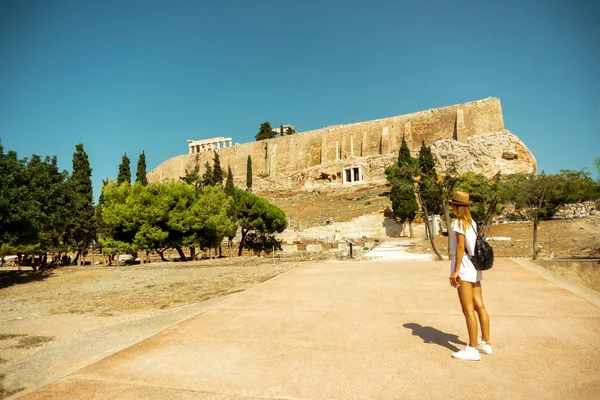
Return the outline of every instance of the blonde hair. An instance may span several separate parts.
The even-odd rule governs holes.
[[[456,218],[460,226],[464,229],[470,225],[472,224],[472,217],[470,211],[470,206],[465,206],[453,204],[453,206],[456,216]]]

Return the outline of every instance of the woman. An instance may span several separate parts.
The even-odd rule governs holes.
[[[451,267],[450,284],[458,289],[457,290],[463,313],[465,315],[469,338],[469,343],[465,349],[452,354],[453,358],[468,360],[480,360],[480,353],[491,354],[489,317],[483,302],[481,282],[482,278],[482,272],[475,269],[467,254],[473,254],[477,233],[477,227],[470,214],[470,203],[468,193],[456,191],[450,203],[456,218],[452,224],[452,230],[449,235],[450,239],[450,249]],[[482,334],[482,339],[478,343],[478,327],[475,312],[478,316]]]

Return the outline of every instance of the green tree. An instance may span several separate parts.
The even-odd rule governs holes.
[[[533,243],[532,258],[536,260],[539,252],[537,241],[539,221],[552,217],[561,206],[568,203],[585,201],[600,197],[599,188],[587,173],[583,171],[576,171],[564,170],[557,174],[548,175],[543,172],[539,175],[531,174],[514,174],[503,177],[500,184],[500,194],[502,202],[511,202],[533,222]]]
[[[64,171],[59,171],[56,157],[46,157],[43,161],[39,155],[33,155],[27,165],[28,186],[27,197],[30,208],[35,210],[33,216],[36,229],[35,239],[30,243],[38,246],[40,258],[39,263],[42,268],[46,266],[48,253],[62,252],[67,250],[62,241],[64,233],[63,221],[69,217],[70,211],[67,207],[69,193],[68,182],[68,173]]]
[[[287,226],[287,219],[284,212],[273,204],[262,198],[248,192],[236,188],[235,201],[235,208],[239,227],[241,227],[241,235],[240,246],[238,255],[241,256],[243,248],[246,248],[247,244],[246,240],[249,233],[255,232],[262,241],[264,237],[263,244],[270,242],[268,236],[278,232],[282,232]]]
[[[430,147],[426,146],[423,140],[419,155],[419,168],[420,174],[417,186],[417,194],[423,210],[425,219],[425,225],[432,247],[439,260],[443,259],[441,255],[437,249],[433,235],[433,229],[432,225],[433,221],[429,222],[429,216],[432,216],[432,221],[435,214],[439,214],[443,211],[441,206],[443,199],[442,189],[438,183],[438,178],[432,153]]]
[[[19,159],[16,152],[10,151],[5,154],[3,146],[0,141],[0,252],[3,247],[9,246],[13,248],[17,246],[27,245],[35,240],[37,232],[35,221],[36,210],[32,209],[32,204],[28,200],[28,177],[25,159]]]
[[[210,186],[214,185],[214,179],[213,168],[209,163],[208,160],[205,164],[205,171],[202,177],[202,185],[203,187]]]
[[[392,210],[395,216],[404,224],[408,221],[409,227],[409,234],[411,238],[413,235],[412,223],[418,210],[414,189],[414,175],[417,162],[411,155],[405,140],[403,136],[401,147],[399,152],[398,161],[385,169],[387,179],[392,188],[390,192],[390,199],[392,202]]]
[[[426,145],[423,140],[420,150],[418,158],[419,164],[419,170],[422,176],[430,176],[435,179],[437,176],[434,159],[430,147]]]
[[[233,174],[230,167],[228,165],[228,171],[226,181],[225,190],[224,190],[227,195],[232,196],[235,194],[235,188],[233,178]]]
[[[184,262],[187,258],[182,250],[186,245],[192,249],[198,246],[205,248],[217,247],[225,236],[231,235],[234,228],[230,215],[233,201],[218,186],[208,186],[197,191],[193,186],[181,183],[173,183],[131,187],[111,183],[104,188],[104,202],[101,207],[103,221],[108,228],[107,233],[100,239],[103,246],[123,252],[146,251],[146,256],[152,248],[162,255],[167,248],[175,248]],[[191,249],[191,258],[195,253]]]
[[[213,164],[213,185],[215,185],[222,186],[223,178],[223,171],[221,167],[219,156],[217,152],[215,151],[214,155]]]
[[[398,166],[401,167],[406,166],[410,166],[414,165],[413,157],[411,156],[410,151],[405,140],[405,137],[403,136],[398,158]]]
[[[186,168],[186,174],[182,177],[180,177],[180,180],[185,183],[194,186],[198,191],[202,188],[203,184],[202,179],[199,172],[199,167],[200,166],[196,165],[193,169],[189,171]]]
[[[91,177],[92,171],[87,154],[84,149],[83,144],[76,144],[76,150],[73,156],[73,171],[69,181],[70,192],[68,208],[70,209],[69,216],[65,221],[65,232],[66,238],[65,242],[77,253],[75,260],[81,266],[81,261],[82,253],[86,251],[96,234],[96,225],[94,215],[92,182]]]
[[[496,179],[489,179],[482,175],[471,172],[466,172],[460,176],[456,184],[455,189],[461,191],[469,193],[471,204],[471,212],[472,216],[478,225],[478,232],[486,236],[490,229],[493,216],[499,212],[501,207],[499,200],[499,187]]]
[[[399,218],[400,222],[403,224],[408,221],[409,225],[410,236],[412,237],[412,222],[416,216],[418,211],[418,206],[412,185],[407,182],[398,181],[394,183],[390,192],[390,197],[392,204],[392,209],[395,216]]]
[[[48,253],[67,250],[62,244],[63,230],[63,221],[68,217],[69,211],[67,207],[69,190],[67,184],[68,172],[58,170],[56,157],[46,157],[42,160],[40,156],[33,154],[30,159],[19,159],[16,152],[10,150],[6,155],[0,141],[0,253],[5,254],[10,250],[18,255],[19,267],[23,256],[36,256],[29,264],[36,270],[37,266],[46,267]]]
[[[249,154],[247,161],[247,166],[246,183],[246,187],[249,192],[253,191],[252,190],[252,181],[253,177],[252,166],[252,160],[250,155]]]
[[[118,183],[124,183],[131,184],[131,179],[130,160],[126,154],[127,153],[125,153],[122,158],[122,162],[119,166],[119,170],[117,180]]]
[[[146,164],[146,160],[144,151],[143,150],[138,159],[137,165],[136,178],[136,183],[139,183],[144,186],[148,184],[147,177],[146,168],[147,170]]]
[[[595,165],[597,177],[597,183],[600,184],[600,157],[597,157],[595,160]]]
[[[272,127],[268,121],[264,121],[260,126],[259,131],[255,136],[256,141],[259,141],[267,139],[275,138],[277,133],[273,131]]]
[[[444,214],[444,217],[447,233],[451,226],[450,210],[449,201],[453,195],[455,186],[458,181],[459,177],[457,169],[457,165],[455,161],[451,160],[449,162],[445,172],[438,178],[437,183],[440,189],[442,195],[441,200],[441,208]],[[448,235],[448,252],[450,248],[450,235]]]

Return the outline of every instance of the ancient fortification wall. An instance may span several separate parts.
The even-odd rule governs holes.
[[[290,176],[315,167],[334,170],[361,164],[361,182],[368,182],[381,179],[383,172],[378,164],[376,169],[368,167],[374,157],[393,160],[398,152],[404,135],[410,149],[414,151],[420,147],[422,141],[429,145],[441,139],[453,139],[461,143],[468,143],[470,137],[481,134],[505,131],[500,100],[495,97],[482,100],[382,119],[328,127],[273,139],[237,145],[219,150],[219,154],[223,170],[230,166],[238,182],[245,180],[247,157],[251,155],[253,162],[253,172],[256,177],[273,179],[279,177]],[[150,182],[161,182],[172,179],[177,179],[198,164],[202,172],[204,164],[208,161],[212,164],[213,152],[205,152],[194,154],[186,154],[169,159],[150,172],[148,176]],[[333,183],[342,184],[340,173],[332,174]],[[182,150],[186,148],[183,142]]]

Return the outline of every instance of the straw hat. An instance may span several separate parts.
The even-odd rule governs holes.
[[[470,206],[471,204],[469,200],[469,194],[464,192],[462,192],[458,191],[454,193],[453,198],[448,203],[453,204],[459,206]]]

